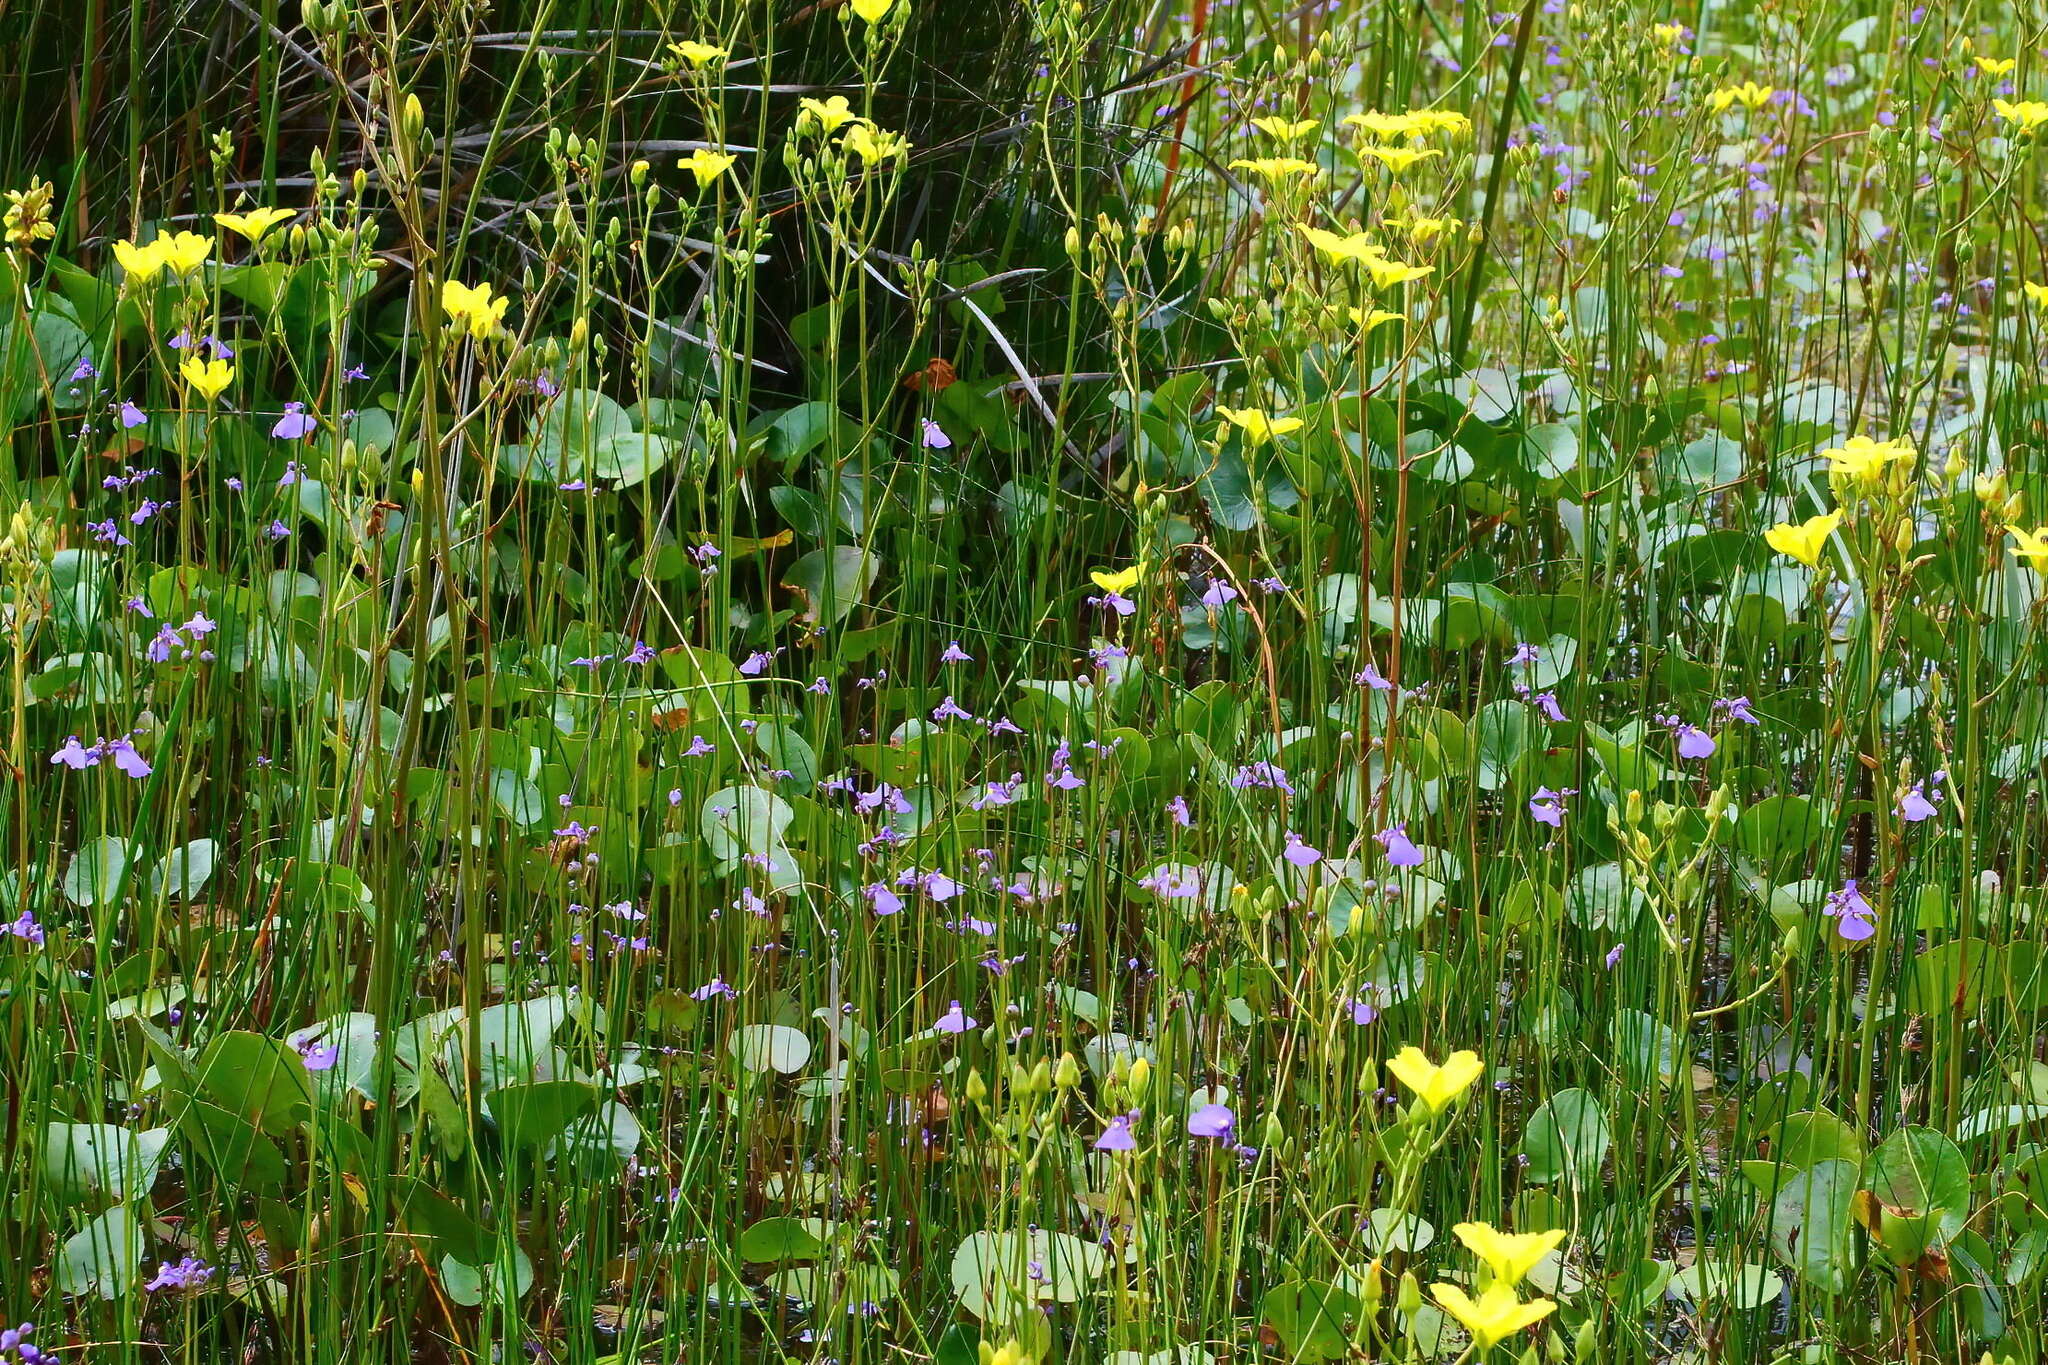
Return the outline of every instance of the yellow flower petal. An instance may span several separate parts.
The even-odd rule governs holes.
[[[1539,1298],[1523,1303],[1507,1285],[1496,1283],[1474,1300],[1459,1286],[1446,1283],[1432,1285],[1432,1293],[1438,1303],[1470,1332],[1478,1349],[1484,1351],[1511,1335],[1547,1317],[1557,1306],[1552,1300]]]
[[[1147,562],[1141,560],[1123,570],[1114,572],[1100,570],[1092,571],[1089,578],[1103,593],[1125,595],[1141,581],[1147,568]]]
[[[1764,538],[1771,548],[1810,567],[1816,567],[1827,540],[1842,522],[1842,512],[1835,511],[1815,516],[1800,524],[1782,523],[1765,531]]]
[[[233,381],[236,371],[225,359],[202,360],[196,356],[189,356],[181,363],[179,372],[189,385],[210,401],[218,397]]]
[[[1387,1063],[1387,1070],[1416,1096],[1419,1101],[1434,1114],[1440,1114],[1460,1098],[1484,1073],[1485,1065],[1475,1052],[1464,1050],[1453,1053],[1441,1067],[1431,1063],[1420,1049],[1410,1045]]]
[[[1567,1233],[1562,1229],[1526,1234],[1505,1233],[1484,1222],[1457,1223],[1453,1229],[1460,1241],[1486,1264],[1498,1281],[1511,1285],[1518,1283],[1553,1250],[1564,1241]]]
[[[296,211],[277,207],[265,207],[252,210],[246,214],[230,213],[215,213],[212,220],[218,225],[236,233],[253,244],[259,242],[274,228],[296,216]]]

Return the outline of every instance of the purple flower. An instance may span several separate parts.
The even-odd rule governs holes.
[[[1545,691],[1538,693],[1532,700],[1548,721],[1555,723],[1566,723],[1568,718],[1561,708],[1554,692]]]
[[[1309,867],[1322,860],[1323,855],[1321,851],[1307,844],[1293,831],[1289,829],[1286,833],[1286,846],[1282,856],[1289,863],[1297,867]]]
[[[1199,872],[1169,864],[1162,866],[1139,880],[1139,886],[1164,899],[1189,899],[1199,894],[1202,886]]]
[[[80,771],[99,762],[99,756],[81,744],[77,735],[73,734],[50,757],[50,764],[67,766]]]
[[[1528,804],[1529,814],[1536,820],[1555,828],[1562,828],[1565,811],[1561,803],[1563,797],[1576,794],[1576,789],[1553,790],[1540,785],[1537,791]]]
[[[16,919],[4,926],[4,932],[8,935],[25,941],[36,946],[42,946],[46,940],[45,931],[30,911],[24,910]]]
[[[147,415],[135,402],[123,400],[119,408],[119,417],[124,428],[131,429],[144,424],[148,421]]]
[[[1098,605],[1113,611],[1121,617],[1129,617],[1137,610],[1135,602],[1115,592],[1110,592],[1100,597],[1092,597],[1087,600],[1092,605]]]
[[[1419,866],[1424,860],[1421,851],[1405,834],[1405,822],[1376,833],[1375,837],[1382,846],[1389,864],[1398,867]]]
[[[1713,704],[1713,709],[1725,715],[1732,720],[1754,725],[1760,725],[1762,721],[1753,712],[1749,699],[1745,695],[1717,700]]]
[[[957,704],[949,693],[940,705],[931,712],[932,721],[939,723],[955,719],[972,721],[974,718],[972,714]]]
[[[952,447],[953,441],[935,420],[928,418],[921,418],[921,442],[923,447],[929,449],[946,449]]]
[[[759,676],[773,660],[777,651],[768,652],[754,651],[738,667],[738,672],[747,676]]]
[[[1621,960],[1625,950],[1625,944],[1616,944],[1605,956],[1605,965],[1608,970],[1613,970]]]
[[[1192,826],[1192,818],[1186,799],[1181,796],[1176,796],[1167,802],[1166,809],[1175,826],[1186,828]]]
[[[1394,684],[1383,675],[1372,662],[1368,662],[1351,678],[1354,684],[1378,691],[1394,691]]]
[[[1213,609],[1218,609],[1229,604],[1239,596],[1238,591],[1224,580],[1212,578],[1206,591],[1202,594],[1200,601],[1203,606]]]
[[[1939,784],[1945,780],[1946,771],[1937,771],[1927,780],[1915,783],[1898,801],[1897,812],[1901,819],[1909,823],[1918,823],[1938,815],[1938,803],[1943,799]],[[1929,792],[1930,783],[1933,789]]]
[[[1376,1022],[1380,1014],[1379,1010],[1373,1002],[1363,997],[1358,997],[1350,1002],[1346,1009],[1350,1022],[1356,1026],[1366,1026]]]
[[[945,664],[974,662],[973,657],[964,651],[956,640],[950,642],[940,656],[940,662]]]
[[[1717,745],[1713,738],[1702,729],[1684,722],[1675,715],[1661,717],[1662,723],[1672,730],[1677,740],[1676,752],[1680,759],[1704,759],[1710,757],[1716,750]]]
[[[1506,662],[1507,666],[1535,664],[1541,657],[1539,647],[1525,642],[1516,644],[1515,649]]]
[[[289,402],[284,405],[283,414],[273,427],[271,433],[274,438],[282,440],[299,440],[313,435],[318,429],[318,422],[305,414],[306,403],[300,402]],[[294,469],[297,465],[287,466]]]
[[[872,912],[878,916],[890,916],[901,912],[906,902],[885,884],[879,882],[865,886],[863,893],[869,901]]]
[[[1832,893],[1826,898],[1824,913],[1837,918],[1837,931],[1842,939],[1853,942],[1868,940],[1876,932],[1874,907],[1861,895],[1856,879],[1848,879],[1840,890]]]
[[[1187,1130],[1191,1136],[1218,1139],[1226,1139],[1234,1127],[1234,1115],[1231,1109],[1220,1103],[1207,1103],[1192,1111],[1187,1120]]]
[[[1093,1142],[1093,1149],[1098,1151],[1123,1152],[1135,1150],[1138,1144],[1131,1130],[1133,1115],[1118,1115],[1111,1118],[1102,1134]]]
[[[70,376],[70,381],[74,383],[81,383],[98,377],[99,373],[88,356],[80,356]]]
[[[0,1359],[13,1352],[23,1365],[43,1365],[47,1362],[54,1362],[55,1357],[38,1349],[28,1339],[36,1329],[33,1324],[24,1323],[15,1328],[0,1330]]]
[[[143,1286],[146,1293],[169,1289],[184,1290],[202,1287],[214,1274],[214,1268],[195,1257],[188,1256],[175,1263],[163,1262],[154,1278]]]
[[[333,1069],[339,1059],[339,1048],[333,1045],[308,1039],[298,1045],[303,1064],[308,1072],[322,1072]]]
[[[951,1034],[960,1034],[976,1027],[978,1021],[964,1014],[959,1001],[951,1001],[950,1008],[934,1022],[933,1028],[935,1032]]]
[[[716,975],[704,985],[690,992],[690,998],[701,1003],[707,1002],[715,998],[733,999],[738,997],[739,992],[723,980],[720,976]]]
[[[1238,789],[1265,788],[1280,790],[1291,796],[1296,794],[1285,769],[1268,761],[1261,760],[1250,764],[1240,766],[1230,780],[1231,787]]]

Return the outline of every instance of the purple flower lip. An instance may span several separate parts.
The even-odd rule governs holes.
[[[1424,860],[1422,852],[1408,837],[1403,823],[1378,832],[1375,837],[1382,847],[1389,864],[1398,867],[1420,866]]]
[[[1199,1107],[1190,1114],[1187,1121],[1187,1130],[1191,1136],[1217,1139],[1228,1138],[1233,1128],[1235,1119],[1232,1110],[1223,1104],[1209,1103]]]

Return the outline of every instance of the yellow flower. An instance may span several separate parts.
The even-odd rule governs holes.
[[[1367,234],[1357,233],[1342,235],[1323,229],[1297,223],[1297,228],[1312,245],[1336,262],[1367,261],[1381,254],[1381,250]]]
[[[1253,118],[1250,123],[1258,130],[1280,141],[1291,142],[1313,133],[1320,125],[1317,120],[1309,119],[1293,121],[1273,116]]]
[[[868,166],[903,157],[911,145],[901,134],[879,130],[864,121],[852,126],[841,139],[841,146],[846,150],[854,153]]]
[[[160,235],[152,244],[165,268],[179,275],[190,274],[203,266],[214,245],[214,238],[186,231],[180,231],[167,237]]]
[[[1800,524],[1782,523],[1765,531],[1764,538],[1771,548],[1810,567],[1816,567],[1825,543],[1842,521],[1842,512],[1835,511],[1813,517]]]
[[[845,95],[835,95],[824,101],[806,97],[800,100],[800,125],[805,115],[815,120],[822,132],[828,136],[849,123],[866,123],[865,119],[852,111]]]
[[[1684,24],[1676,22],[1655,24],[1651,33],[1659,46],[1667,49],[1674,48],[1684,35]]]
[[[1709,95],[1709,106],[1714,113],[1723,113],[1738,102],[1751,111],[1759,109],[1770,101],[1775,92],[1773,87],[1759,85],[1752,81],[1746,81],[1739,85],[1717,89]]]
[[[29,249],[38,241],[54,238],[56,229],[52,219],[54,199],[54,186],[34,176],[27,189],[6,191],[5,196],[8,206],[0,223],[4,223],[4,239],[10,248]]]
[[[441,299],[443,311],[452,323],[466,327],[473,338],[483,340],[494,334],[501,325],[510,303],[509,296],[493,297],[491,286],[485,282],[472,288],[452,279],[444,281]]]
[[[1348,310],[1351,321],[1357,326],[1369,331],[1388,322],[1400,321],[1405,323],[1406,317],[1403,313],[1376,309],[1369,312],[1354,307]]]
[[[1141,560],[1123,570],[1114,572],[1099,570],[1091,571],[1090,579],[1103,593],[1125,595],[1141,581],[1148,566],[1147,561]]]
[[[1539,1298],[1523,1303],[1509,1286],[1497,1283],[1483,1292],[1476,1302],[1455,1284],[1440,1283],[1432,1286],[1432,1293],[1438,1303],[1470,1332],[1478,1349],[1484,1351],[1511,1335],[1547,1317],[1556,1307],[1555,1301]]]
[[[1467,1050],[1454,1052],[1441,1067],[1431,1063],[1420,1049],[1410,1045],[1387,1063],[1387,1070],[1406,1087],[1435,1115],[1448,1108],[1474,1084],[1484,1072],[1484,1064],[1475,1052]]]
[[[1234,409],[1218,405],[1216,411],[1225,421],[1243,431],[1246,443],[1251,446],[1257,446],[1277,437],[1287,435],[1305,426],[1303,419],[1292,417],[1275,418],[1258,409]]]
[[[1396,175],[1403,174],[1421,161],[1441,155],[1440,149],[1434,148],[1423,149],[1401,148],[1378,145],[1368,145],[1359,148],[1360,157],[1369,157],[1380,162]]]
[[[889,15],[897,6],[898,0],[852,0],[852,7],[856,15],[869,25],[877,24]]]
[[[226,360],[218,358],[203,360],[196,356],[189,356],[180,364],[180,375],[209,401],[218,397],[231,383],[235,376],[235,370]]]
[[[1872,481],[1881,477],[1887,464],[1894,462],[1912,462],[1916,457],[1916,451],[1910,442],[1895,440],[1875,441],[1865,436],[1855,436],[1842,446],[1825,449],[1820,454],[1829,461],[1829,474]]]
[[[2048,306],[2048,284],[2032,282],[2024,282],[2022,286],[2024,294],[2037,305]]]
[[[1407,114],[1389,115],[1376,110],[1360,114],[1348,115],[1342,120],[1345,124],[1359,129],[1369,135],[1384,140],[1419,137],[1427,130],[1416,117]]]
[[[1567,1233],[1561,1229],[1529,1234],[1504,1233],[1485,1222],[1466,1222],[1454,1225],[1453,1232],[1490,1270],[1497,1283],[1511,1285],[1520,1283],[1536,1265],[1565,1239]]]
[[[694,176],[699,190],[707,187],[727,171],[738,160],[734,154],[716,152],[703,148],[697,148],[689,156],[678,159],[678,168],[689,170]]]
[[[277,207],[252,209],[248,214],[216,213],[213,218],[216,224],[238,234],[253,244],[259,242],[274,228],[295,216],[295,211]]]
[[[1439,110],[1422,110],[1413,112],[1407,116],[1423,134],[1438,132],[1455,137],[1467,134],[1472,130],[1472,120],[1466,115],[1455,111]]]
[[[2008,525],[2006,529],[2019,543],[2012,548],[2013,556],[2027,560],[2038,569],[2048,566],[2048,526],[2037,527],[2032,533],[2016,525]]]
[[[1409,265],[1381,256],[1366,259],[1365,264],[1376,288],[1384,289],[1425,277],[1433,272],[1433,267]]]
[[[1237,159],[1229,163],[1229,170],[1248,170],[1268,180],[1277,180],[1298,175],[1313,178],[1319,174],[1320,168],[1311,162],[1293,157],[1267,157],[1254,159]]]
[[[2048,120],[2048,103],[2037,101],[2010,102],[2003,99],[1994,99],[1991,106],[2002,119],[2017,125],[2020,132],[2032,132]]]
[[[137,282],[146,282],[154,279],[164,268],[163,254],[156,241],[146,246],[139,246],[131,240],[118,240],[113,244],[114,256],[128,278]]]
[[[2017,58],[1998,59],[1980,56],[1975,59],[1975,64],[1983,75],[1995,78],[2004,76],[2013,71],[2017,63]]]
[[[694,69],[701,69],[713,63],[722,63],[730,57],[730,51],[724,47],[692,40],[670,43],[667,50]]]
[[[1461,220],[1451,217],[1438,218],[1413,215],[1406,219],[1386,220],[1384,226],[1390,229],[1402,231],[1414,242],[1420,245],[1425,244],[1443,235],[1459,231],[1464,225]]]

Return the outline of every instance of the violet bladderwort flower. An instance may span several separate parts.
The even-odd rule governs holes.
[[[1377,832],[1374,837],[1380,843],[1389,864],[1398,867],[1420,866],[1424,859],[1421,850],[1408,838],[1405,822]]]
[[[1562,828],[1564,821],[1563,798],[1577,794],[1577,789],[1564,789],[1554,790],[1540,785],[1528,804],[1528,809],[1532,818],[1554,828]]]
[[[1713,755],[1717,747],[1716,741],[1705,730],[1689,724],[1674,714],[1660,717],[1659,721],[1673,732],[1677,740],[1676,748],[1677,756],[1683,760],[1703,760]]]
[[[968,1031],[978,1026],[978,1021],[965,1014],[959,1001],[955,1000],[950,1003],[950,1008],[933,1023],[934,1032],[957,1035]]]
[[[1828,894],[1822,912],[1835,918],[1837,933],[1846,942],[1864,942],[1876,934],[1875,909],[1860,892],[1857,879],[1847,879],[1841,890]]]
[[[1935,817],[1939,812],[1939,804],[1943,798],[1941,787],[1947,776],[1945,770],[1938,770],[1925,779],[1915,783],[1901,795],[1897,803],[1896,812],[1901,820],[1910,823],[1919,823]]]
[[[1285,837],[1285,848],[1282,855],[1287,862],[1296,867],[1306,868],[1314,865],[1322,860],[1323,853],[1301,839],[1295,831],[1287,830]]]
[[[1092,1145],[1094,1150],[1109,1152],[1126,1152],[1137,1149],[1138,1144],[1131,1130],[1136,1115],[1135,1111],[1130,1114],[1117,1115],[1110,1118],[1103,1132]]]
[[[1208,1103],[1200,1106],[1190,1113],[1187,1120],[1187,1130],[1191,1136],[1222,1140],[1229,1137],[1234,1126],[1235,1118],[1233,1111],[1222,1103]]]
[[[306,403],[294,401],[285,403],[280,419],[272,427],[271,434],[275,439],[296,441],[312,437],[318,430],[318,422],[306,414]],[[287,467],[294,469],[298,468],[295,463]],[[291,480],[281,480],[281,486]]]

